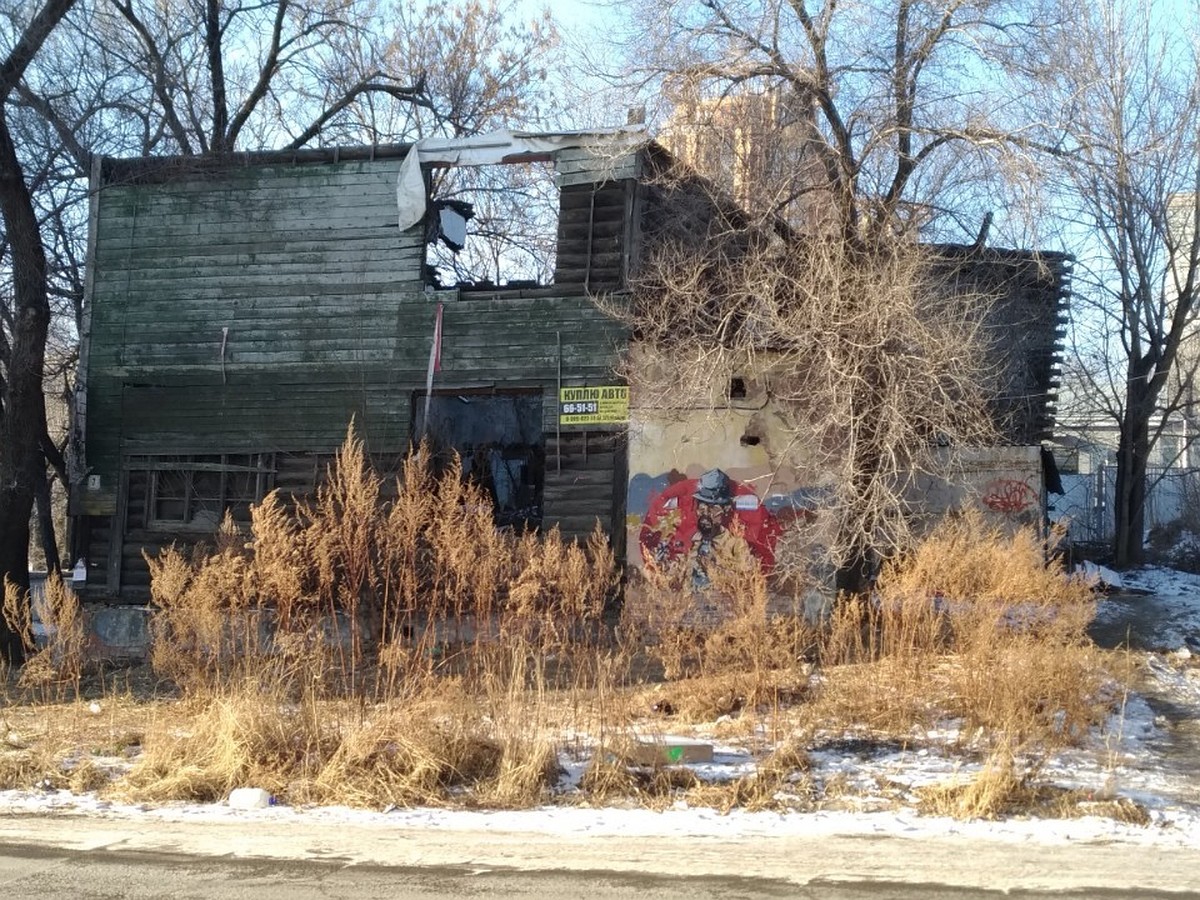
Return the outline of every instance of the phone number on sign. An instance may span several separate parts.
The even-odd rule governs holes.
[[[561,415],[585,415],[598,413],[599,409],[599,404],[594,400],[589,402],[569,402],[561,404]]]

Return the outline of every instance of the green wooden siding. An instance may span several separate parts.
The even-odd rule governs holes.
[[[630,181],[565,190],[557,287],[486,293],[427,291],[422,280],[424,226],[399,231],[396,220],[395,188],[399,159],[285,165],[235,165],[143,180],[112,177],[100,184],[87,367],[86,461],[108,495],[122,484],[122,461],[131,454],[328,453],[340,443],[353,416],[372,453],[395,453],[408,448],[413,392],[423,390],[437,302],[444,302],[442,369],[434,384],[440,388],[538,388],[543,392],[546,434],[554,433],[559,365],[565,385],[609,383],[625,338],[623,329],[596,308],[587,291],[619,286],[626,271],[624,221],[635,189]],[[547,520],[582,526],[599,515],[611,526],[612,492],[594,484],[571,497],[570,484],[559,478],[545,509]],[[112,520],[92,517],[92,563],[110,551]],[[612,483],[612,452],[566,469],[608,472],[589,477]],[[127,567],[138,568],[139,554],[128,546],[111,550]]]

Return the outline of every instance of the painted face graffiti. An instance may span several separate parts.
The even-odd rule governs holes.
[[[774,547],[783,526],[762,506],[752,487],[734,481],[719,469],[711,469],[698,478],[679,480],[651,499],[638,536],[644,558],[662,564],[688,560],[693,588],[706,588],[711,582],[711,569],[724,542],[735,539],[734,530],[745,541],[754,557],[768,570],[774,563]]]
[[[697,501],[696,508],[697,529],[704,538],[711,539],[721,532],[726,530],[732,518],[732,506],[705,503]]]

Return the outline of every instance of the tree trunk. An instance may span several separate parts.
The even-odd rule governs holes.
[[[50,316],[47,293],[46,264],[38,223],[7,124],[4,105],[0,103],[0,208],[9,242],[13,282],[13,316],[8,365],[0,394],[0,577],[8,577],[27,590],[30,522],[39,475],[45,479],[45,462],[39,439],[45,432],[45,411],[43,389],[44,352]],[[21,662],[20,640],[0,621],[0,650],[10,662]]]
[[[1150,449],[1149,432],[1149,420],[1152,409],[1142,391],[1131,389],[1127,393],[1126,417],[1122,424],[1117,456],[1114,513],[1115,522],[1113,551],[1114,565],[1120,568],[1139,565],[1144,561],[1144,517],[1146,494],[1146,475]]]
[[[29,517],[27,512],[22,530],[19,517],[6,515],[6,509],[14,497],[10,491],[5,490],[0,498],[0,505],[6,508],[0,512],[0,570],[27,596],[29,585],[28,567]],[[19,636],[12,631],[0,616],[0,653],[10,665],[20,665],[24,660],[24,648]],[[17,551],[17,547],[25,547],[24,555]],[[28,500],[32,506],[32,495]]]
[[[51,482],[43,468],[35,488],[35,497],[39,540],[46,562],[47,576],[61,569],[62,562],[58,549],[54,521]]]
[[[838,545],[846,551],[835,575],[835,587],[838,595],[861,597],[867,595],[872,588],[878,557],[873,539],[880,523],[880,511],[874,502],[872,489],[879,474],[888,443],[886,436],[880,433],[880,423],[887,418],[880,413],[888,403],[889,390],[886,365],[876,350],[872,355],[864,359],[862,367],[864,387],[856,393],[852,417],[857,420],[852,427],[854,435],[849,463],[853,488],[851,506],[838,534]],[[867,253],[858,264],[867,267],[878,263]],[[854,250],[849,265],[853,265],[860,251]]]
[[[868,593],[871,587],[874,568],[873,555],[868,548],[857,545],[851,548],[849,556],[838,569],[835,575],[835,588],[838,596],[862,596]]]

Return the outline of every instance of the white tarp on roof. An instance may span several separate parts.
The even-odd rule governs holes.
[[[404,230],[419,222],[426,213],[426,193],[421,164],[438,163],[445,165],[483,165],[496,164],[522,157],[551,154],[563,149],[603,145],[606,149],[631,148],[649,140],[645,130],[638,126],[592,131],[537,133],[519,132],[503,129],[483,135],[461,138],[427,138],[416,142],[402,163],[397,186],[397,203],[400,229]]]

